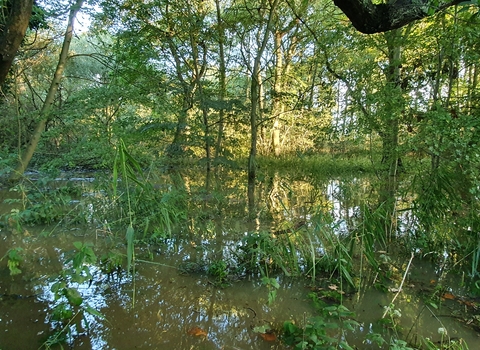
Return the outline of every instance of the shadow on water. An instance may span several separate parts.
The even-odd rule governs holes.
[[[369,179],[356,178],[321,181],[284,176],[274,172],[259,183],[255,193],[255,203],[246,196],[247,188],[233,176],[223,178],[221,186],[209,178],[207,189],[193,177],[175,178],[188,193],[188,216],[175,234],[138,242],[135,249],[135,271],[129,275],[122,269],[107,271],[96,265],[89,266],[92,279],[74,285],[88,305],[102,314],[104,319],[86,313],[74,321],[77,325],[66,340],[69,346],[78,349],[289,349],[279,340],[285,320],[303,328],[310,319],[322,312],[312,300],[321,301],[322,308],[341,303],[354,313],[359,326],[353,331],[329,330],[327,335],[344,339],[359,349],[376,347],[368,335],[379,334],[388,341],[390,337],[405,339],[414,345],[427,337],[435,344],[439,344],[447,331],[449,337],[463,339],[474,350],[478,340],[476,313],[477,304],[467,294],[462,274],[446,274],[439,264],[423,258],[419,250],[407,275],[407,258],[401,254],[406,247],[390,247],[389,252],[375,251],[380,262],[379,271],[368,270],[362,254],[351,248],[353,279],[358,288],[349,288],[339,276],[340,265],[333,259],[333,269],[322,261],[331,247],[317,224],[320,217],[337,237],[347,237],[357,230],[363,213],[362,204],[370,190]],[[19,230],[6,225],[1,228],[0,257],[5,257],[11,247],[23,248],[22,274],[11,277],[4,258],[0,268],[0,349],[37,349],[58,323],[51,315],[57,301],[52,289],[61,271],[69,267],[68,257],[75,241],[92,242],[98,256],[114,251],[125,255],[124,230],[117,234],[97,218],[104,194],[94,190],[71,200],[70,205],[89,209],[86,223],[64,222],[53,227],[37,225]],[[303,239],[317,257],[313,263],[304,261],[309,254],[292,249],[275,250],[278,242],[289,247]],[[403,212],[400,218],[400,231],[408,235],[416,221]],[[246,247],[255,253],[254,269],[242,259]],[[0,203],[0,214],[9,214],[13,205]],[[170,179],[157,179],[156,187],[169,188]],[[267,241],[274,253],[261,255]],[[285,259],[276,270],[272,268],[276,259]],[[292,258],[299,267],[297,271],[286,260]],[[266,283],[265,277],[273,278],[279,286],[274,288],[274,282]],[[385,311],[398,293],[389,313],[384,317]],[[353,239],[359,246],[363,241],[359,235]],[[406,274],[402,292],[397,289]],[[2,192],[3,198],[11,198],[11,193]]]

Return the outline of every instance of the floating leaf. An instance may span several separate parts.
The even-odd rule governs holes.
[[[332,285],[334,284],[330,285],[327,287],[331,290],[337,291],[338,290],[338,286],[336,285]]]
[[[260,338],[261,336],[263,340],[271,342],[276,341],[277,339],[276,335],[273,333],[260,333]]]
[[[463,300],[459,300],[459,303],[463,304],[469,307],[472,307],[476,309],[478,306],[478,304],[476,302],[472,301]]]
[[[188,335],[201,337],[205,337],[208,335],[206,331],[197,326],[193,326],[195,327],[190,328],[187,332]]]
[[[442,297],[443,299],[454,300],[457,298],[452,294],[447,292],[443,294]]]

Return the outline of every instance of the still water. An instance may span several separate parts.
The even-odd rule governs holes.
[[[285,181],[282,177],[259,189],[259,196],[265,198],[261,210],[268,212],[266,224],[259,220],[253,226],[245,220],[245,207],[240,194],[231,190],[224,196],[229,198],[233,208],[228,214],[223,207],[218,216],[201,219],[190,219],[189,230],[198,232],[165,239],[162,244],[139,244],[135,251],[135,273],[127,274],[125,270],[108,274],[95,266],[89,266],[93,276],[90,282],[76,285],[86,303],[102,314],[103,319],[86,314],[84,320],[77,318],[78,328],[67,340],[68,347],[79,349],[289,349],[279,340],[283,323],[289,321],[301,326],[318,313],[309,297],[309,293],[342,288],[337,282],[330,282],[330,276],[318,271],[314,282],[309,274],[298,277],[289,277],[282,273],[269,276],[279,283],[275,300],[269,303],[269,290],[257,274],[242,274],[228,278],[228,285],[221,286],[203,269],[187,269],[183,267],[202,262],[222,259],[231,264],[237,263],[234,258],[238,243],[251,231],[279,229],[271,223],[285,221],[285,217],[300,216],[306,221],[311,220],[312,203],[320,205],[332,214],[332,223],[339,235],[347,233],[359,212],[358,197],[347,195],[348,191],[367,192],[367,181],[356,179],[327,181],[321,185],[304,180]],[[75,241],[92,243],[98,256],[112,249],[125,253],[126,247],[122,241],[116,242],[124,233],[115,236],[92,218],[87,225],[57,225],[45,227],[29,227],[18,233],[5,225],[0,232],[0,258],[12,247],[22,248],[24,258],[21,275],[10,276],[5,259],[0,264],[0,349],[38,349],[46,339],[55,323],[51,317],[51,311],[56,302],[51,289],[57,275],[64,268]],[[366,340],[368,333],[380,333],[387,339],[393,332],[396,337],[414,342],[425,336],[437,343],[445,337],[438,329],[445,329],[449,337],[463,339],[471,349],[477,349],[479,340],[473,321],[469,323],[465,315],[475,315],[474,303],[462,303],[466,294],[459,274],[444,275],[437,265],[416,254],[401,292],[396,298],[394,307],[397,326],[394,331],[379,321],[398,290],[381,291],[373,287],[375,275],[358,276],[363,282],[357,292],[344,294],[342,303],[356,315],[355,319],[360,325],[357,329],[344,335],[350,344],[360,349],[376,349],[375,345]],[[432,295],[438,282],[449,286],[446,295],[455,297],[442,298],[441,305],[425,302],[425,295]],[[398,287],[405,271],[408,258],[394,259],[398,274],[391,286]],[[13,205],[2,205],[0,214],[8,213]],[[267,337],[260,330],[269,327],[274,335]],[[11,198],[11,192],[1,192],[2,198]],[[315,247],[320,254],[323,247]],[[410,225],[405,218],[404,226]]]

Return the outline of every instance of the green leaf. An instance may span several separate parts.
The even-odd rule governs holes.
[[[342,349],[350,350],[354,350],[354,348],[353,348],[345,341],[340,341],[339,345],[340,345]]]
[[[268,324],[264,324],[266,325],[258,326],[254,327],[253,330],[254,333],[265,333],[271,329],[271,328]]]
[[[82,296],[76,288],[66,288],[65,291],[65,295],[70,303],[76,306],[80,306],[82,304],[83,300]]]
[[[22,273],[22,272],[18,267],[19,263],[16,261],[8,260],[7,264],[10,272],[11,277],[12,276],[17,275]]]
[[[89,305],[88,304],[84,306],[84,310],[88,313],[101,319],[105,319],[105,316],[97,310],[93,308]]]
[[[115,198],[117,195],[117,191],[118,173],[118,150],[114,160],[113,171],[112,179],[113,195]]]
[[[270,281],[270,283],[274,288],[279,289],[280,287],[280,286],[277,280],[273,278],[271,278]]]
[[[134,256],[134,230],[132,226],[130,225],[127,229],[126,235],[127,245],[127,271],[129,272],[131,267]]]
[[[275,290],[270,290],[268,294],[268,304],[271,305],[275,300],[277,295],[277,291]]]

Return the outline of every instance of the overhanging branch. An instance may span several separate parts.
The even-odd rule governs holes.
[[[385,4],[373,4],[371,0],[334,0],[335,5],[339,7],[351,21],[353,26],[359,31],[366,34],[370,34],[377,33],[399,28],[416,20],[421,19],[438,12],[448,7],[456,5],[465,0],[452,0],[435,5],[431,0],[398,0],[390,1]]]

